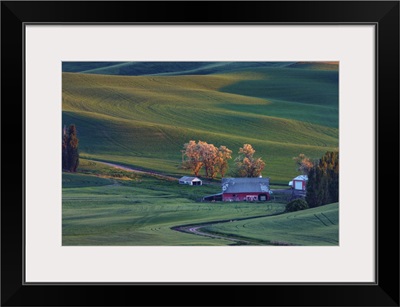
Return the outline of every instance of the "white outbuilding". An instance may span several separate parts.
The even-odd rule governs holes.
[[[306,175],[300,175],[296,177],[291,180],[288,185],[292,187],[295,190],[301,190],[305,191],[306,189],[307,182],[308,180],[308,176]]]
[[[183,177],[179,179],[179,184],[185,184],[194,186],[201,185],[202,185],[202,180],[196,177],[183,176]]]

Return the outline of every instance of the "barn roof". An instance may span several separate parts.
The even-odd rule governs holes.
[[[269,192],[269,178],[268,177],[264,178],[222,178],[222,189],[223,193],[249,193],[247,192],[258,193]]]
[[[306,175],[300,175],[296,177],[292,180],[308,180],[308,176]]]
[[[179,181],[201,181],[199,178],[195,177],[188,176],[184,176],[180,178]]]

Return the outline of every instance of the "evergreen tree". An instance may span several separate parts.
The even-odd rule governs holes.
[[[327,203],[337,202],[339,199],[339,161],[338,152],[327,152],[322,159],[323,168],[329,181],[329,185],[327,190],[328,194],[327,199]]]
[[[308,179],[306,200],[310,207],[315,207],[326,204],[336,202],[339,200],[339,156],[338,152],[328,152],[309,170]]]
[[[68,155],[67,150],[68,136],[66,127],[64,126],[63,130],[62,143],[62,168],[63,170],[67,170],[68,168]]]
[[[307,185],[306,201],[311,208],[317,206],[318,202],[317,195],[317,186],[316,169],[317,168],[313,167],[309,170]]]
[[[73,123],[68,128],[66,131],[65,126],[63,131],[62,148],[62,169],[72,172],[76,172],[79,165],[79,154],[78,147],[79,141],[77,137],[77,132],[76,127]]]
[[[79,158],[78,145],[79,141],[77,137],[77,135],[76,126],[73,124],[69,126],[68,133],[68,142],[67,146],[68,154],[68,167],[69,171],[74,172],[76,172],[77,168],[79,165]]]

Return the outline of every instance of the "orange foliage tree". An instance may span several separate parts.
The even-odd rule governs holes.
[[[308,175],[308,174],[313,167],[314,165],[310,158],[309,158],[304,154],[299,154],[299,156],[298,157],[294,157],[293,160],[295,161],[297,168],[297,170],[303,174],[304,175]]]
[[[224,177],[227,171],[229,166],[228,164],[228,160],[232,158],[231,153],[232,155],[232,151],[225,146],[220,146],[218,151],[217,164],[218,169],[221,175],[221,177]]]
[[[228,159],[231,159],[231,155],[232,151],[225,146],[221,146],[218,148],[212,144],[199,140],[197,144],[195,140],[190,140],[189,142],[184,144],[184,148],[183,153],[185,158],[182,163],[182,167],[185,169],[191,170],[196,177],[202,168],[204,168],[206,177],[212,179],[216,177],[219,172],[223,178],[228,168]]]
[[[200,147],[195,141],[191,140],[189,142],[184,144],[184,154],[185,158],[183,162],[182,163],[182,167],[185,169],[191,170],[195,176],[198,176],[199,172],[203,166],[203,163],[200,150]]]
[[[262,171],[265,167],[266,163],[260,158],[254,158],[255,151],[251,144],[244,144],[244,146],[239,149],[239,156],[235,159],[236,165],[236,175],[240,177],[256,177],[260,176]]]

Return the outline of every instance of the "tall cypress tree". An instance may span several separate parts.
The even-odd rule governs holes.
[[[336,202],[339,200],[339,153],[337,152],[329,152],[323,157],[325,158],[326,168],[326,175],[329,180],[328,195],[328,201],[329,203]]]
[[[67,150],[68,138],[67,130],[65,126],[64,126],[63,130],[62,143],[62,169],[64,170],[68,170],[68,154]]]
[[[77,137],[76,125],[72,124],[69,126],[68,133],[68,141],[67,145],[68,157],[68,168],[70,172],[76,172],[77,168],[79,165],[79,156],[78,147],[79,141]]]
[[[326,152],[326,154],[310,169],[308,177],[306,200],[310,207],[315,207],[326,204],[336,202],[339,200],[339,156],[338,152]]]
[[[77,137],[77,132],[76,127],[73,123],[68,127],[68,131],[64,126],[62,144],[62,169],[72,172],[76,172],[79,165],[79,154],[78,147],[79,141]]]
[[[318,204],[317,194],[318,194],[317,178],[316,173],[316,167],[312,167],[309,171],[308,176],[307,186],[306,201],[308,203],[309,207],[316,207]]]

